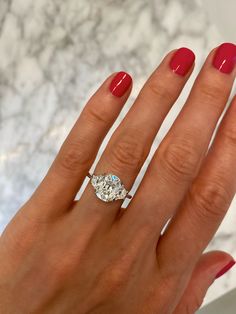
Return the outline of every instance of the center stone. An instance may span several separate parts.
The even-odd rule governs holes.
[[[118,177],[112,174],[103,174],[98,176],[94,175],[93,175],[91,179],[91,183],[95,190],[95,193],[98,198],[105,202],[109,202],[114,201],[120,199],[124,199],[126,196],[128,192],[124,187],[124,186],[121,181]]]

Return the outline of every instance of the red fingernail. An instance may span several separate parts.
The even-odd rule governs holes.
[[[213,66],[220,71],[224,73],[231,73],[234,68],[236,61],[236,45],[235,45],[232,43],[222,43],[224,44],[220,45],[216,51],[213,61]]]
[[[220,277],[230,270],[236,263],[233,259],[232,261],[231,261],[224,267],[218,272],[215,278],[216,279]]]
[[[132,79],[130,75],[123,71],[118,73],[117,74],[112,81],[110,85],[110,90],[113,95],[117,97],[122,97],[126,92],[129,88],[132,82]]]
[[[170,62],[170,67],[173,71],[174,72],[179,75],[184,76],[188,73],[193,64],[195,59],[195,55],[194,54],[190,49],[184,47],[179,49],[178,49],[173,56]]]

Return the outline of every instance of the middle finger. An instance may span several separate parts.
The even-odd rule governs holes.
[[[95,174],[112,173],[120,177],[126,189],[130,190],[134,181],[140,170],[150,150],[151,146],[156,134],[169,110],[179,95],[191,72],[195,58],[193,52],[186,48],[180,48],[179,50],[173,51],[167,55],[154,73],[153,73],[144,86],[131,109],[113,135],[108,144],[95,170]],[[86,188],[80,200],[80,206],[79,211],[81,216],[83,210],[87,216],[90,211],[93,215],[95,208],[99,208],[99,215],[107,226],[114,219],[121,205],[121,201],[117,201],[110,203],[104,203],[95,197],[93,188],[90,183]]]

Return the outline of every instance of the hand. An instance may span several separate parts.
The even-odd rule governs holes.
[[[207,290],[214,280],[235,264],[231,256],[223,252],[213,252],[202,255],[203,251],[213,236],[227,211],[235,192],[236,182],[236,97],[232,102],[224,117],[213,144],[208,152],[208,147],[217,122],[226,104],[235,76],[236,45],[224,44],[211,52],[197,78],[182,110],[152,158],[141,184],[126,209],[121,208],[122,201],[104,202],[97,198],[90,182],[78,202],[74,199],[94,161],[99,148],[105,136],[120,112],[131,91],[132,80],[128,74],[123,72],[110,76],[89,101],[69,135],[45,178],[28,202],[24,205],[6,228],[0,239],[0,312],[6,314],[46,313],[87,314],[119,314],[194,313],[200,305]],[[147,81],[127,115],[112,136],[95,169],[95,174],[112,173],[120,177],[127,190],[131,188],[150,150],[153,141],[165,117],[179,95],[193,69],[195,55],[185,47],[169,53]],[[167,228],[162,232],[163,228],[171,218]]]

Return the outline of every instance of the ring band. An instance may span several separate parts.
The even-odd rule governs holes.
[[[106,174],[97,175],[88,173],[87,175],[95,191],[95,195],[101,200],[105,202],[112,202],[116,200],[122,200],[126,198],[127,198],[131,199],[132,197],[125,188],[124,185],[118,176],[115,175],[110,173]]]

